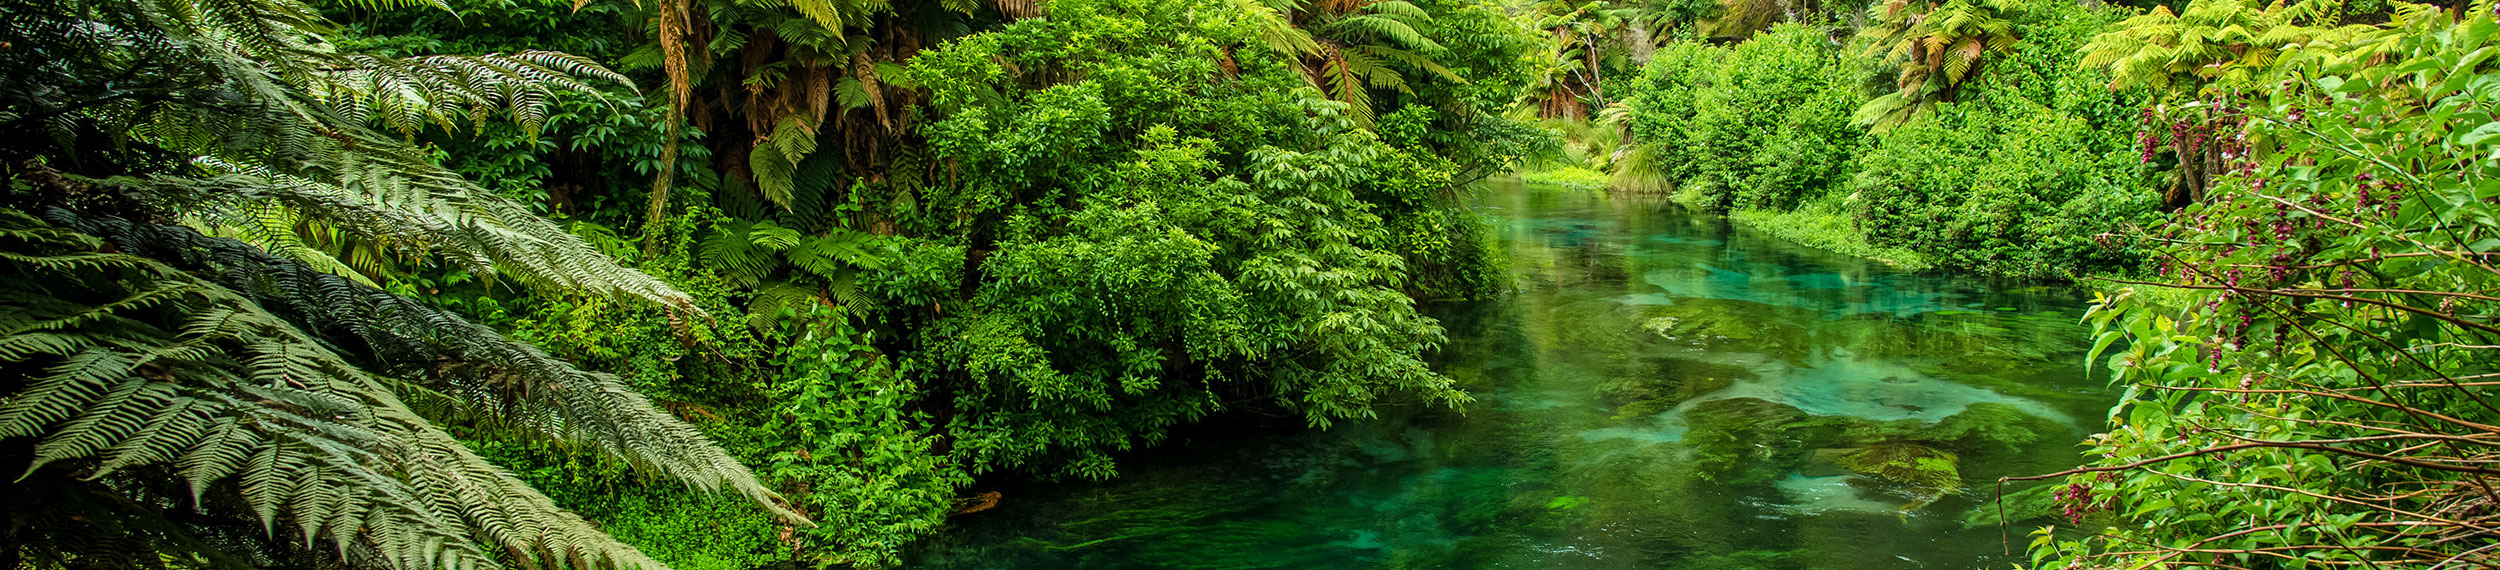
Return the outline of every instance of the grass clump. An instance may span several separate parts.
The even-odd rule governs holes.
[[[1902,269],[1916,271],[1936,267],[1935,261],[1929,256],[1907,248],[1879,246],[1869,242],[1863,232],[1857,228],[1839,196],[1826,196],[1809,202],[1793,210],[1784,212],[1764,209],[1737,210],[1730,213],[1730,218],[1736,222],[1779,238],[1816,248],[1874,260]]]

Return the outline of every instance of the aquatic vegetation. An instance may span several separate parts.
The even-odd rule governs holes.
[[[1952,453],[1922,445],[1903,443],[1884,443],[1840,455],[1835,460],[1837,464],[1850,470],[1909,487],[1912,501],[1902,506],[1902,510],[1916,510],[1947,494],[1959,492],[1964,485],[1959,470],[1960,457]]]
[[[1967,509],[1960,517],[1961,525],[1964,529],[1998,528],[2030,520],[2054,517],[2061,515],[2062,499],[2057,496],[2058,486],[2034,484],[2025,487],[2008,491],[1999,496],[1992,492],[1989,498]]]

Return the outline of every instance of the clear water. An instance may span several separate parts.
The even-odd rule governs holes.
[[[1298,430],[1293,417],[1203,426],[1124,460],[1122,477],[1106,483],[1002,483],[998,508],[954,518],[955,527],[916,554],[913,567],[948,569],[1175,568],[1209,569],[1568,568],[2003,568],[2012,563],[1995,524],[1965,520],[1992,507],[1995,477],[2055,470],[2077,462],[2075,442],[2099,422],[2116,395],[2081,371],[2081,303],[2069,289],[1931,274],[1912,274],[1783,242],[1651,199],[1506,184],[1479,198],[1515,271],[1517,293],[1497,300],[1430,307],[1452,335],[1436,363],[1478,398],[1462,412],[1405,405],[1325,431]],[[1840,458],[1883,446],[1951,452],[1959,486],[1898,480]]]

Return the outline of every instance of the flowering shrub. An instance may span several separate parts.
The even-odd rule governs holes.
[[[2500,165],[2492,157],[2500,125],[2489,105],[2496,76],[2485,52],[2499,28],[2484,6],[2460,21],[2434,7],[2404,7],[2379,33],[2340,49],[2295,53],[2273,91],[2222,96],[2146,115],[2149,124],[2169,126],[2168,146],[2215,157],[2210,192],[2167,223],[2135,234],[2158,259],[2158,280],[2114,282],[2089,317],[2099,330],[2096,348],[2132,396],[2113,412],[2111,430],[2089,439],[2098,461],[2068,473],[2058,496],[2067,517],[2087,533],[2036,532],[2034,561],[2044,567],[2487,566],[2500,559],[2490,530],[2500,525],[2500,497],[2490,488],[2500,454],[2500,412],[2489,389],[2500,363],[2494,248],[2500,248]]]

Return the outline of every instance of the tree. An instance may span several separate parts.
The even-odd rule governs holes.
[[[2197,94],[2237,91],[2257,87],[2255,82],[2289,52],[2326,47],[2348,41],[2353,35],[2373,27],[2336,28],[2342,13],[2343,0],[2305,0],[2290,4],[2279,2],[2261,7],[2251,0],[2192,0],[2176,13],[2168,6],[2156,6],[2144,13],[2116,24],[2111,31],[2096,36],[2084,48],[2084,66],[2109,69],[2113,90],[2141,86]]]
[[[1523,103],[1535,106],[1538,116],[1550,118],[1586,119],[1595,117],[1591,109],[1604,109],[1611,104],[1603,90],[1605,68],[1625,66],[1631,53],[1637,49],[1645,52],[1648,47],[1646,37],[1634,38],[1634,32],[1646,30],[1637,22],[1638,8],[1617,7],[1605,2],[1578,2],[1566,0],[1552,0],[1530,7],[1532,27],[1548,33],[1550,43],[1537,84],[1523,95]]]
[[[2369,45],[2368,37],[2385,33],[2369,25],[2339,26],[2346,16],[2343,0],[2309,0],[2288,4],[2280,2],[2261,7],[2248,0],[2194,0],[2178,13],[2163,5],[2117,24],[2111,31],[2097,35],[2083,47],[2083,66],[2109,70],[2113,89],[2148,87],[2159,91],[2163,106],[2147,109],[2141,143],[2148,163],[2165,147],[2176,164],[2167,171],[2167,203],[2173,210],[2204,199],[2230,158],[2224,155],[2233,142],[2215,138],[2216,133],[2234,130],[2240,125],[2223,123],[2238,114],[2225,102],[2239,100],[2268,88],[2260,78],[2274,77],[2274,71],[2303,58],[2350,59],[2379,57],[2379,53],[2353,45]]]
[[[1433,15],[1406,0],[1322,0],[1305,4],[1296,0],[1237,0],[1231,4],[1251,18],[1259,45],[1292,61],[1298,71],[1331,99],[1346,103],[1357,123],[1369,127],[1376,113],[1372,90],[1388,89],[1411,95],[1414,91],[1406,74],[1421,71],[1458,84],[1468,81],[1433,58],[1446,49],[1420,31],[1431,24]]]
[[[1855,121],[1882,131],[1922,113],[1932,112],[1936,104],[1954,100],[1962,84],[1982,68],[1989,53],[2007,50],[2017,41],[2013,23],[2005,14],[2017,8],[2014,0],[1948,0],[1940,5],[1930,0],[1886,0],[1867,9],[1872,24],[1859,33],[1868,55],[1880,57],[1883,65],[1900,67],[1893,91],[1868,101],[1855,112]]]
[[[911,132],[912,85],[892,83],[903,61],[944,38],[969,32],[974,15],[987,13],[970,0],[888,2],[884,0],[795,0],[764,2],[669,0],[650,5],[654,40],[637,59],[658,64],[667,79],[670,142],[662,163],[675,165],[681,128],[690,125],[705,131],[729,194],[751,193],[783,210],[847,188],[833,183],[836,169],[858,179],[886,165]],[[657,228],[665,214],[676,170],[664,167],[655,178],[645,225]],[[1001,18],[1012,19],[1040,15],[1039,4],[1027,0],[997,0],[988,6]],[[810,163],[828,138],[840,155]],[[656,233],[646,231],[646,248],[656,247]]]
[[[289,0],[226,2],[73,0],[0,6],[0,122],[49,134],[0,142],[11,203],[0,211],[0,242],[10,274],[0,306],[0,427],[0,454],[30,462],[10,493],[7,561],[66,566],[255,566],[330,563],[404,570],[578,564],[601,567],[660,567],[471,452],[437,423],[575,445],[701,489],[729,488],[778,511],[776,495],[693,427],[654,406],[611,376],[588,372],[449,312],[376,290],[302,233],[322,230],[412,255],[430,252],[460,266],[546,291],[652,303],[687,319],[705,318],[684,292],[612,261],[562,229],[444,169],[404,137],[422,128],[452,128],[500,114],[533,129],[555,90],[596,93],[582,78],[622,79],[595,64],[559,53],[385,58],[336,52],[326,36],[331,26],[307,5]],[[295,549],[324,539],[337,545],[335,558]],[[257,243],[204,235],[193,228],[230,230]]]

